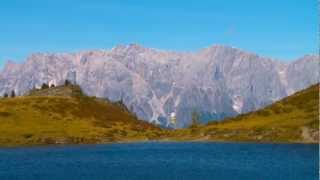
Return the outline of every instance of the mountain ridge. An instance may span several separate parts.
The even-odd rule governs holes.
[[[263,55],[255,53],[251,51],[232,46],[216,44],[214,44],[210,46],[196,50],[185,51],[173,50],[157,48],[145,47],[139,44],[135,43],[131,43],[127,44],[119,44],[112,48],[102,48],[83,50],[70,51],[66,52],[61,51],[57,52],[36,52],[32,53],[26,57],[26,59],[30,58],[33,55],[41,55],[45,56],[58,55],[66,55],[71,54],[75,55],[80,54],[85,54],[95,52],[99,52],[104,53],[109,52],[115,50],[119,48],[127,48],[131,46],[138,47],[147,50],[152,50],[160,52],[166,52],[179,54],[179,53],[183,54],[188,53],[190,54],[199,53],[206,50],[219,47],[226,48],[234,49],[243,53],[254,55],[259,57],[269,59],[273,61],[276,61],[282,64],[290,64],[290,63],[298,61],[306,57],[319,57],[318,55],[314,54],[305,54],[293,59],[290,59],[290,62],[286,60],[287,61],[285,61],[280,58],[270,57],[266,55]],[[14,61],[14,59],[8,59],[4,65],[3,70],[7,64],[21,64],[25,62],[21,62],[19,63]]]
[[[171,113],[176,111],[179,127],[187,126],[190,122],[191,111],[195,109],[202,114],[202,119],[219,119],[258,109],[275,101],[317,82],[318,73],[316,67],[318,56],[308,56],[292,63],[282,63],[269,58],[263,57],[237,49],[220,45],[202,49],[196,52],[173,52],[143,47],[139,45],[134,44],[125,46],[119,46],[109,50],[88,51],[76,53],[46,54],[34,54],[28,57],[26,62],[7,68],[0,72],[0,94],[13,90],[19,94],[23,94],[35,86],[39,86],[43,83],[53,82],[57,84],[62,84],[64,80],[71,77],[87,94],[116,101],[122,99],[127,106],[132,109],[142,119],[153,121],[163,125],[167,124]]]

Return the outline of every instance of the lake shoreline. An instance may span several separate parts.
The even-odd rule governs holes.
[[[62,146],[60,147],[72,146],[93,145],[99,145],[118,144],[130,144],[151,143],[210,143],[237,144],[253,144],[251,145],[258,144],[264,144],[285,145],[320,145],[320,143],[310,142],[280,142],[274,141],[276,142],[264,141],[257,142],[255,141],[236,141],[216,140],[138,140],[136,141],[122,141],[114,142],[94,143],[69,143],[61,144],[63,143],[49,144],[35,144],[15,145],[0,145],[0,149],[22,148],[45,147],[57,147]]]

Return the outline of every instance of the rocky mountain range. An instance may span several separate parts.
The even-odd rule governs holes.
[[[138,117],[144,120],[161,124],[165,126],[169,124],[169,118],[172,113],[176,113],[177,127],[187,126],[191,120],[191,114],[194,110],[199,113],[202,121],[215,120],[255,110],[318,82],[319,72],[319,56],[308,55],[290,63],[284,63],[278,60],[260,56],[235,48],[217,45],[194,52],[173,52],[148,48],[135,44],[116,46],[110,50],[95,50],[72,53],[37,53],[30,55],[24,63],[20,64],[8,62],[0,73],[0,94],[8,93],[12,90],[21,95],[34,88],[40,87],[42,83],[61,84],[67,79],[80,85],[84,92],[89,95],[106,98],[113,101],[122,100],[129,109],[136,113]]]

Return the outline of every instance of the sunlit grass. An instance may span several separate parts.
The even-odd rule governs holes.
[[[50,92],[36,91],[30,96],[12,98],[0,99],[0,146],[32,145],[39,144],[52,144],[61,143],[65,144],[92,143],[124,142],[153,140],[170,141],[243,141],[266,142],[303,142],[301,130],[302,127],[308,128],[314,135],[317,135],[319,126],[318,113],[319,86],[313,86],[258,111],[245,114],[219,122],[213,122],[206,125],[199,125],[188,128],[175,130],[170,130],[162,129],[146,122],[139,120],[119,103],[113,103],[92,97],[87,97],[77,88],[71,86],[71,91],[69,87],[55,88],[54,90],[60,94],[64,94],[66,96],[43,96]],[[78,92],[73,93],[72,88]]]
[[[38,144],[59,143],[89,143],[110,142],[118,140],[135,139],[141,139],[158,138],[153,134],[161,129],[137,119],[130,113],[111,103],[104,102],[93,97],[37,97],[31,96],[29,97],[20,97],[0,100],[0,145]]]

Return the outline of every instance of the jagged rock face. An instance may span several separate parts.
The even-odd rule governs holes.
[[[287,81],[288,89],[290,94],[298,89],[303,89],[313,83],[319,81],[319,71],[320,65],[319,56],[315,56],[307,55],[290,64],[286,70],[287,78],[288,76]]]
[[[24,64],[8,63],[0,75],[0,94],[14,90],[20,95],[35,87],[39,87],[43,83],[55,82],[62,85],[67,78],[77,82],[88,95],[107,98],[113,101],[122,99],[129,109],[133,111],[142,119],[166,125],[172,112],[176,112],[177,122],[177,127],[182,127],[190,124],[192,111],[196,111],[200,114],[203,121],[218,119],[254,110],[262,107],[303,88],[318,82],[318,56],[306,56],[290,64],[286,64],[233,48],[221,46],[215,46],[192,53],[184,53],[170,52],[146,48],[134,44],[126,46],[119,46],[110,50],[98,50],[66,54],[32,54]]]

